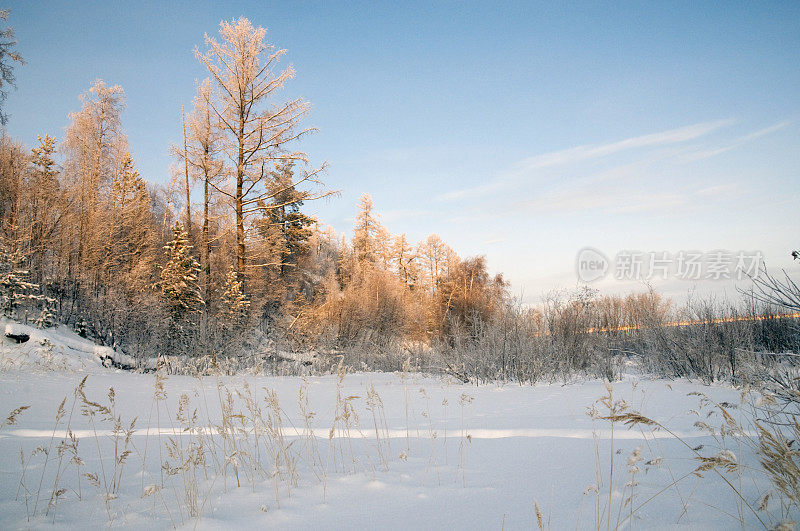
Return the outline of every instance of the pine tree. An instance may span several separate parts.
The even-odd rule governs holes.
[[[112,180],[111,191],[111,209],[113,213],[113,223],[110,240],[111,255],[107,261],[107,270],[128,272],[132,271],[138,260],[148,249],[150,242],[150,232],[152,221],[150,198],[146,183],[140,176],[129,153],[125,153],[121,158],[120,167]]]
[[[19,251],[11,250],[7,244],[0,242],[0,306],[5,316],[14,319],[17,308],[26,301],[38,301],[41,297],[38,292],[39,286],[28,281],[29,273],[24,267],[25,258]]]
[[[293,162],[287,162],[276,165],[276,169],[271,173],[272,179],[271,187],[274,191],[274,196],[269,202],[261,204],[261,217],[256,221],[255,225],[262,240],[254,253],[260,260],[260,265],[264,266],[265,282],[264,288],[268,306],[275,310],[285,302],[292,300],[296,294],[301,279],[300,268],[301,260],[310,253],[309,239],[312,235],[311,225],[316,221],[302,212],[301,208],[307,193],[297,190],[293,185]]]
[[[192,247],[188,244],[188,235],[180,223],[176,221],[173,231],[173,239],[164,247],[168,260],[161,273],[161,290],[169,311],[171,320],[169,337],[173,347],[181,339],[189,335],[194,329],[196,325],[204,304],[201,294],[198,279],[200,265],[190,252]]]
[[[35,322],[38,329],[53,327],[57,322],[57,318],[54,310],[57,300],[46,296],[43,300],[42,310]]]
[[[31,149],[31,163],[36,168],[35,172],[39,178],[35,182],[38,183],[40,178],[44,185],[49,185],[50,181],[54,180],[58,172],[54,158],[56,150],[56,139],[46,134],[44,138],[38,137],[39,146],[35,148]],[[34,185],[34,180],[30,184]]]
[[[55,246],[65,208],[63,191],[58,180],[59,171],[54,159],[56,151],[56,140],[48,135],[38,138],[39,146],[31,150],[30,165],[26,177],[27,191],[26,189],[27,205],[25,217],[26,231],[23,239],[25,251],[30,257],[30,264],[34,280],[41,282],[46,277],[52,277],[53,268],[46,268],[46,255],[55,253]]]
[[[242,287],[242,283],[239,279],[235,269],[231,268],[227,274],[225,283],[220,301],[220,316],[224,321],[224,325],[228,328],[244,324],[247,318],[250,303],[247,297],[243,292]]]
[[[294,166],[294,161],[287,161],[279,165],[272,174],[273,180],[272,186],[273,192],[272,207],[267,210],[267,217],[271,225],[278,229],[282,246],[281,267],[282,277],[286,272],[286,264],[296,262],[296,258],[308,251],[308,240],[312,234],[310,228],[314,220],[300,211],[304,200],[309,194],[296,189],[293,184]]]

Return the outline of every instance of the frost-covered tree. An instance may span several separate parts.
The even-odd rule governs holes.
[[[27,163],[27,155],[22,145],[3,133],[0,137],[0,213],[2,217],[0,228],[0,235],[10,242],[18,243],[22,237],[23,220],[21,218],[24,210],[26,194],[24,176]]]
[[[362,263],[369,263],[382,266],[384,269],[388,269],[390,254],[389,246],[390,234],[381,224],[379,215],[375,213],[372,199],[369,194],[363,194],[359,203],[353,239],[353,247],[357,260]]]
[[[414,287],[417,281],[418,274],[417,267],[417,255],[415,251],[408,241],[405,234],[401,234],[393,238],[392,245],[392,261],[394,265],[396,273],[406,286],[410,288]]]
[[[507,284],[499,273],[493,277],[488,273],[485,256],[479,256],[456,261],[455,259],[440,281],[437,296],[439,326],[442,334],[450,339],[466,331],[472,338],[478,337],[482,325],[486,323],[503,307],[503,303],[507,296]]]
[[[210,106],[224,133],[224,152],[231,165],[231,182],[229,186],[214,187],[231,201],[235,212],[236,270],[240,282],[245,279],[246,249],[246,217],[257,212],[274,197],[276,191],[269,187],[271,171],[275,162],[290,161],[308,162],[305,152],[290,150],[295,141],[313,129],[299,129],[300,120],[309,112],[310,104],[300,98],[284,101],[278,100],[278,93],[295,73],[291,66],[278,70],[278,61],[287,52],[265,42],[266,28],[254,28],[248,19],[240,18],[220,23],[220,40],[206,35],[206,53],[196,50],[196,57],[207,67],[215,91]],[[317,177],[322,169],[296,172],[294,185],[318,183]]]
[[[39,315],[35,321],[35,325],[40,329],[52,327],[57,323],[57,319],[55,307],[57,300],[49,297],[44,297],[42,300],[42,308]]]
[[[164,249],[168,259],[161,272],[161,291],[170,315],[170,328],[169,333],[173,348],[176,342],[194,330],[203,307],[204,303],[200,290],[198,278],[200,266],[196,259],[191,255],[191,246],[188,241],[188,235],[180,223],[176,222],[173,229],[173,238],[167,244]]]
[[[13,28],[9,26],[0,30],[0,125],[6,125],[8,119],[8,115],[2,111],[2,105],[7,98],[9,86],[15,86],[15,78],[13,70],[14,62],[24,66],[25,63],[20,54],[15,50],[16,42]],[[0,10],[0,20],[6,23],[10,14],[9,10]]]
[[[269,187],[275,191],[269,203],[265,204],[262,210],[263,215],[260,226],[265,234],[269,235],[276,257],[280,276],[285,277],[289,269],[296,264],[299,257],[308,251],[308,240],[312,233],[310,227],[314,222],[313,218],[306,215],[300,210],[308,193],[297,190],[293,185],[294,161],[288,161],[278,165],[275,171],[271,172],[272,181]]]
[[[129,153],[122,155],[119,169],[113,177],[111,185],[111,211],[113,215],[113,222],[110,233],[110,249],[111,255],[107,261],[107,266],[116,271],[132,272],[142,256],[149,252],[152,241],[152,217],[150,205],[150,195],[145,182],[140,176]]]
[[[122,158],[128,153],[127,138],[122,130],[121,115],[124,105],[124,94],[120,85],[108,86],[101,80],[97,80],[89,90],[81,96],[82,107],[80,111],[70,114],[71,123],[67,128],[62,149],[66,156],[64,168],[69,185],[76,219],[70,221],[74,231],[75,261],[81,275],[86,276],[96,284],[100,279],[99,273],[106,257],[106,246],[110,237],[108,231],[111,221],[102,199],[108,192],[115,175],[123,167]]]
[[[250,301],[243,291],[242,286],[235,269],[231,268],[228,273],[220,300],[219,311],[219,316],[223,321],[223,325],[227,328],[231,328],[242,325],[246,322],[250,305]]]
[[[29,272],[25,267],[25,258],[18,250],[14,250],[6,241],[0,241],[0,306],[5,316],[11,318],[15,318],[17,308],[33,301],[39,301],[41,297],[38,292],[38,285],[29,281]]]
[[[436,234],[432,234],[423,242],[418,245],[418,255],[420,264],[420,268],[426,284],[432,295],[436,294],[438,281],[449,269],[451,263],[458,263],[458,258],[455,252]]]
[[[158,294],[147,288],[159,282],[158,250],[161,246],[157,222],[163,222],[165,239],[171,219],[164,209],[158,219],[154,213],[150,192],[136,170],[128,148],[128,141],[122,127],[121,116],[124,106],[124,94],[121,87],[107,85],[99,79],[81,98],[81,110],[71,114],[61,152],[65,155],[62,181],[69,202],[61,236],[64,246],[58,295],[65,320],[69,322],[81,315],[85,316],[92,331],[101,340],[117,344],[133,337],[158,338],[152,331],[159,328],[166,319],[155,319],[145,314],[162,306]]]
[[[213,200],[212,194],[215,188],[219,188],[224,177],[224,164],[220,158],[224,137],[220,122],[211,106],[212,88],[210,80],[206,79],[198,87],[191,113],[186,118],[186,136],[183,152],[177,151],[184,159],[189,176],[201,184],[203,191],[203,211],[201,235],[201,250],[202,284],[207,297],[211,273],[212,230]]]
[[[63,191],[58,179],[60,173],[55,161],[56,139],[46,134],[44,138],[38,137],[39,145],[31,150],[30,164],[26,177],[26,214],[24,223],[26,227],[24,248],[29,256],[33,277],[40,283],[45,276],[52,276],[52,267],[46,267],[46,255],[56,253],[58,230],[66,209]]]
[[[136,169],[134,162],[130,154],[126,152],[122,155],[120,163],[119,169],[112,179],[111,188],[111,198],[113,206],[124,210],[129,206],[147,198],[148,203],[149,201],[146,185]]]
[[[260,292],[258,302],[263,304],[265,315],[271,315],[286,303],[295,300],[305,277],[303,270],[303,261],[309,254],[309,239],[312,235],[311,227],[315,221],[301,211],[307,193],[293,187],[293,161],[276,164],[276,169],[270,173],[272,181],[269,186],[274,190],[274,194],[268,203],[262,203],[261,216],[253,221],[258,237],[251,246],[252,252],[251,266],[260,268],[251,271],[251,293]]]

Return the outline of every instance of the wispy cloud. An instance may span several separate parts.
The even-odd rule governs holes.
[[[514,205],[514,209],[517,213],[524,212],[530,212],[567,214],[579,212],[599,212],[605,214],[646,212],[672,210],[684,206],[687,202],[687,196],[679,192],[669,192],[655,191],[651,192],[639,191],[625,192],[619,189],[599,191],[590,189],[576,190],[571,188],[547,194],[539,198],[519,202]]]
[[[500,236],[494,236],[483,241],[483,245],[491,245],[505,242],[509,240],[509,238],[508,237]]]
[[[517,201],[506,213],[537,212],[568,214],[579,212],[598,212],[604,214],[623,214],[653,212],[670,212],[715,201],[729,200],[741,193],[740,185],[733,183],[705,186],[700,183],[691,183],[677,189],[665,190],[661,187],[650,189],[631,189],[624,183],[612,186],[601,188],[575,183],[546,193],[534,199]]]
[[[706,187],[696,191],[695,195],[702,197],[709,197],[718,198],[722,196],[729,196],[740,192],[740,185],[736,183],[730,183],[728,184],[724,184]]]
[[[728,119],[700,123],[684,127],[631,138],[624,140],[597,146],[585,145],[537,156],[527,159],[520,164],[521,168],[527,170],[555,166],[561,166],[583,161],[607,156],[632,149],[670,145],[689,141],[705,136],[714,131],[733,124],[733,120]]]
[[[687,155],[682,162],[692,162],[709,158],[729,151],[733,149],[753,141],[781,130],[792,124],[792,121],[783,121],[768,127],[761,129],[738,138],[728,145],[712,149],[701,150]]]
[[[466,188],[445,193],[438,197],[439,200],[450,201],[475,197],[479,197],[485,194],[499,190],[500,190],[509,184],[505,181],[497,180],[489,183],[473,187]]]
[[[740,141],[742,143],[748,142],[768,135],[783,129],[787,127],[793,123],[790,119],[759,130],[749,134],[741,138]]]
[[[699,123],[683,127],[635,137],[600,145],[584,145],[539,155],[525,159],[514,166],[512,170],[505,175],[488,183],[445,193],[438,197],[439,200],[448,201],[479,197],[508,187],[520,179],[530,175],[531,171],[549,168],[563,167],[636,149],[669,146],[686,142],[703,137],[719,129],[733,124],[734,120],[726,119]]]

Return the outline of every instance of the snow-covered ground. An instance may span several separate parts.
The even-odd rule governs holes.
[[[608,414],[598,400],[608,393],[605,383],[597,381],[521,386],[515,384],[472,386],[441,378],[418,375],[366,373],[305,378],[251,376],[201,377],[137,374],[104,367],[92,347],[63,328],[19,345],[4,338],[0,355],[0,414],[24,405],[14,424],[0,427],[0,528],[112,526],[166,528],[176,526],[207,528],[265,527],[287,529],[458,529],[537,529],[537,505],[545,528],[605,528],[609,515],[612,527],[718,529],[762,524],[713,470],[701,478],[690,473],[699,465],[690,447],[714,457],[724,443],[746,469],[724,475],[753,507],[769,487],[751,450],[730,438],[722,442],[694,427],[699,418],[712,425],[723,422],[707,405],[701,410],[699,391],[717,402],[740,403],[740,392],[729,387],[631,376],[613,385],[614,398],[669,427],[691,447],[665,432],[638,425],[632,429],[588,416],[589,408]],[[770,526],[782,517],[774,501],[759,517]]]

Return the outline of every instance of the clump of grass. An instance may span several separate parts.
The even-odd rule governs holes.
[[[614,432],[616,423],[622,421],[629,415],[627,403],[623,399],[615,400],[613,386],[606,381],[607,394],[602,397],[594,404],[588,413],[593,419],[609,421],[611,426],[611,433],[609,449],[609,464],[608,495],[605,515],[606,527],[610,530],[612,513],[612,500],[614,477],[614,465],[615,447]],[[595,525],[599,529],[601,521],[599,502],[599,488],[594,488],[597,495],[596,500]],[[597,467],[596,471],[597,487],[599,487],[601,480],[599,466],[599,445],[595,437],[595,447]],[[598,404],[604,408],[604,415],[597,408]]]
[[[540,507],[538,501],[534,500],[534,509],[538,528],[540,531],[544,531],[544,526],[543,515]]]
[[[180,430],[179,435],[168,437],[166,444],[167,456],[175,461],[175,466],[168,460],[162,464],[162,470],[168,477],[180,475],[182,479],[185,504],[189,517],[199,517],[199,490],[198,472],[201,468],[205,472],[206,462],[206,454],[202,431],[198,425],[197,409],[189,413],[190,403],[189,396],[184,393],[180,395],[176,417]],[[149,486],[150,492],[145,491],[144,495],[149,495],[157,492],[158,486]],[[183,439],[188,437],[188,442],[184,444]]]
[[[430,452],[426,468],[426,476],[432,466],[437,471],[437,481],[441,482],[438,471],[438,461],[436,455],[436,444],[438,436],[438,432],[434,429],[432,417],[430,413],[430,398],[427,392],[424,388],[420,388],[419,392],[425,401],[425,409],[421,412],[421,416],[427,420],[427,435],[430,442]]]
[[[389,467],[388,459],[391,454],[391,449],[387,424],[382,399],[375,389],[374,385],[370,384],[366,394],[366,409],[371,413],[377,446],[379,459],[384,471],[388,471]]]
[[[345,396],[343,390],[343,382],[345,374],[345,369],[341,358],[337,367],[337,378],[336,389],[337,389],[334,421],[329,433],[329,441],[331,453],[333,454],[333,465],[336,470],[336,457],[337,449],[334,437],[346,439],[350,457],[349,461],[352,466],[351,470],[355,474],[356,466],[356,459],[352,443],[352,430],[357,429],[359,421],[358,414],[353,403],[361,397],[354,395]],[[343,472],[346,468],[345,461],[344,444],[338,444],[338,452]]]
[[[608,503],[606,515],[606,526],[609,530],[611,526],[612,489],[614,458],[613,436],[615,423],[620,423],[629,428],[645,426],[655,430],[663,430],[690,451],[697,464],[693,470],[676,479],[647,499],[634,507],[634,499],[635,473],[638,473],[638,464],[642,459],[640,450],[635,451],[628,460],[628,471],[631,478],[628,483],[632,486],[630,493],[623,503],[632,507],[625,519],[620,520],[621,506],[618,510],[617,522],[615,528],[630,522],[636,513],[667,490],[690,476],[703,478],[706,473],[712,472],[724,482],[741,505],[747,509],[764,528],[769,528],[756,509],[744,496],[740,488],[736,486],[726,477],[725,473],[738,473],[743,469],[734,452],[724,448],[710,456],[701,454],[702,445],[693,447],[683,438],[661,423],[638,412],[628,410],[628,405],[622,400],[614,401],[612,385],[607,384],[608,394],[597,401],[607,410],[603,415],[594,406],[588,413],[597,419],[611,422],[612,430]],[[714,404],[725,420],[718,431],[703,421],[696,422],[695,426],[704,430],[712,436],[729,437],[745,437],[745,431],[729,412],[730,405]],[[701,409],[705,404],[712,403],[703,393],[689,393],[701,397]],[[648,464],[660,464],[661,457],[648,461]],[[744,516],[740,514],[739,519],[744,526]],[[601,521],[597,518],[595,524],[599,528]]]
[[[298,407],[303,423],[303,432],[304,448],[310,459],[309,461],[310,467],[317,480],[321,482],[323,486],[323,502],[327,497],[327,473],[319,448],[312,424],[316,414],[310,407],[308,388],[308,382],[304,377],[299,390],[298,403]]]
[[[71,401],[68,395],[60,403],[50,435],[35,451],[27,453],[21,449],[18,497],[30,519],[45,513],[56,522],[56,508],[61,515],[65,501],[103,503],[108,525],[115,525],[127,514],[137,511],[137,499],[126,497],[131,490],[140,492],[139,503],[157,517],[167,516],[172,526],[181,526],[212,512],[219,492],[244,487],[257,493],[260,486],[274,489],[276,507],[307,479],[321,481],[325,498],[330,471],[350,474],[363,471],[389,470],[394,455],[384,402],[374,384],[366,386],[364,399],[346,392],[344,366],[337,366],[336,402],[330,434],[330,451],[321,453],[313,424],[316,417],[309,398],[308,383],[304,381],[297,396],[301,422],[297,425],[281,406],[276,390],[251,388],[247,381],[225,384],[220,376],[216,378],[217,400],[210,400],[215,407],[210,410],[203,378],[198,375],[198,389],[167,396],[167,366],[162,364],[154,375],[152,399],[146,422],[122,417],[123,394],[113,387],[98,401],[86,387],[86,377],[76,388]],[[436,464],[436,433],[430,409],[430,397],[423,391],[428,434],[432,442],[430,463]],[[461,399],[463,446],[472,440],[467,428],[468,407],[473,398],[465,394]],[[1,427],[16,423],[28,407],[14,409]],[[365,410],[369,416],[375,444],[370,442],[372,433],[358,427]],[[465,485],[466,447],[461,447],[461,482]],[[80,432],[72,424],[73,413],[79,410],[82,419]],[[131,466],[142,476],[131,477]],[[398,459],[409,459],[407,450]],[[408,416],[414,415],[413,407],[409,407]]]
[[[459,469],[461,473],[461,479],[462,487],[466,487],[466,477],[467,449],[468,445],[472,442],[472,437],[467,430],[467,423],[466,410],[468,405],[472,404],[475,397],[462,393],[459,399],[459,403],[461,410],[461,438],[459,446]]]
[[[800,450],[795,448],[800,438],[800,426],[796,417],[790,428],[788,437],[778,430],[771,429],[762,423],[756,423],[759,433],[759,443],[760,463],[769,476],[777,490],[796,507],[800,506]]]
[[[238,447],[238,439],[235,426],[234,421],[240,414],[235,412],[233,396],[228,388],[224,386],[218,379],[217,386],[218,397],[221,410],[221,422],[217,427],[217,431],[221,436],[223,443],[223,453],[224,457],[223,476],[227,489],[227,471],[228,467],[233,468],[237,488],[241,486],[239,471],[240,456],[243,454]]]
[[[291,489],[297,487],[299,478],[297,467],[297,459],[292,449],[294,441],[289,441],[284,427],[282,418],[283,414],[277,394],[274,390],[266,390],[265,402],[267,406],[266,430],[270,440],[270,447],[272,456],[273,468],[272,476],[274,480],[276,497],[276,504],[279,504],[278,487],[279,478],[286,487],[288,497],[291,493]]]

